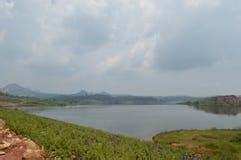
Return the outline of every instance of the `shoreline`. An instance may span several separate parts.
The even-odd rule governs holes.
[[[185,158],[200,159],[204,158],[219,159],[224,156],[228,158],[237,159],[237,157],[241,156],[241,129],[220,129],[198,130],[178,130],[166,132],[162,132],[153,136],[152,140],[148,141],[112,133],[98,129],[87,127],[77,125],[61,121],[29,114],[19,110],[0,108],[0,117],[6,121],[7,127],[16,132],[16,134],[25,136],[46,149],[50,158],[62,158],[64,159],[73,157],[77,158],[82,157],[82,158],[91,157],[98,160],[101,156],[108,160],[117,159],[121,157],[125,159],[135,159],[136,156],[142,159],[148,159],[148,157],[153,157],[150,159],[181,159]],[[230,146],[234,150],[229,150]]]

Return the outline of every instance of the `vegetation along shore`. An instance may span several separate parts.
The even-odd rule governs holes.
[[[6,104],[12,104],[14,100],[16,105],[25,105],[25,103],[29,104],[29,101],[33,102],[38,105],[42,104],[49,105],[48,103],[35,103],[32,98],[21,97],[6,99],[6,95],[1,95],[1,102],[4,98],[4,102],[0,109],[0,119],[6,121],[6,127],[8,128],[17,135],[25,137],[37,144],[43,153],[43,158],[76,159],[98,159],[102,160],[109,159],[138,159],[155,159],[169,159],[178,159],[192,160],[197,159],[212,159],[217,160],[224,159],[237,160],[241,159],[241,129],[225,130],[214,129],[208,130],[184,130],[161,133],[153,137],[153,141],[144,141],[91,128],[76,125],[51,119],[28,114],[22,111],[7,108]],[[9,148],[0,149],[1,153],[7,153],[14,149],[14,145]]]

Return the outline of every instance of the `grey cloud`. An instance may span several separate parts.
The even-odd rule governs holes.
[[[35,75],[42,76],[60,77],[65,76],[72,76],[70,75],[76,74],[76,70],[72,67],[64,65],[64,66],[57,65],[49,63],[41,63],[41,65],[37,64],[34,64],[30,65],[31,69]]]
[[[74,53],[82,53],[82,54],[87,52],[92,51],[103,45],[109,41],[110,41],[110,35],[112,32],[111,24],[109,21],[108,17],[96,17],[91,15],[87,15],[83,13],[84,14],[77,14],[74,16],[64,20],[63,27],[65,30],[70,31],[55,43],[58,45],[62,45],[66,46],[69,50],[73,50]]]
[[[183,70],[196,68],[201,67],[205,67],[211,65],[216,60],[215,53],[215,52],[212,47],[212,44],[205,39],[208,38],[200,34],[192,32],[190,33],[184,33],[177,38],[173,40],[172,40],[166,44],[159,46],[156,47],[155,52],[155,62],[157,66],[161,69],[176,70]],[[189,32],[190,30],[186,31]]]
[[[24,0],[22,1],[11,1],[14,5],[11,11],[11,13],[12,17],[5,17],[5,19],[1,20],[0,25],[0,29],[2,29],[6,31],[5,38],[2,45],[0,49],[0,56],[6,60],[10,60],[23,59],[27,57],[31,54],[32,54],[32,43],[39,34],[39,25],[37,21],[39,14],[40,8],[37,6],[35,1],[31,1],[31,2]],[[31,7],[26,7],[28,6],[33,6]]]
[[[239,12],[233,10],[234,6],[230,5],[225,6],[225,5],[210,11],[205,9],[204,12],[198,12],[194,18],[189,21],[183,29],[181,29],[179,33],[163,43],[158,43],[155,49],[155,62],[154,66],[158,69],[177,70],[183,70],[199,68],[204,67],[209,67],[215,63],[238,53],[241,49],[238,43],[241,39],[241,34],[236,28],[235,30],[237,24],[236,20]],[[182,16],[188,16],[187,14]]]
[[[229,81],[233,82],[229,90],[234,90],[238,92],[239,76],[240,66],[238,60],[240,59],[241,23],[240,13],[241,9],[241,1],[222,1],[219,6],[208,7],[208,0],[200,7],[185,6],[185,1],[173,0],[118,0],[114,1],[106,0],[107,6],[101,9],[96,15],[83,4],[78,7],[74,5],[67,7],[68,13],[62,12],[65,5],[74,4],[81,1],[61,0],[13,0],[7,0],[15,5],[7,11],[11,16],[1,16],[0,31],[7,30],[0,46],[0,73],[5,76],[0,82],[5,84],[15,80],[19,83],[30,83],[37,88],[44,90],[49,88],[48,84],[52,84],[51,88],[56,90],[69,91],[68,87],[59,85],[63,81],[70,84],[74,89],[89,86],[85,89],[98,90],[104,90],[103,86],[114,92],[128,92],[128,88],[132,88],[133,93],[141,94],[141,90],[151,94],[164,94],[189,93],[194,89],[198,95],[207,92],[216,93],[215,87],[211,87],[217,80],[221,84],[225,84]],[[106,73],[97,73],[98,65],[106,62],[103,68],[106,69]],[[208,84],[206,90],[201,90],[202,83]],[[107,61],[116,56],[121,58],[114,60]],[[219,93],[223,93],[226,88],[221,88]],[[145,2],[143,6],[139,6],[140,2]],[[203,73],[195,73],[201,69]],[[56,9],[53,5],[57,5],[61,3]],[[191,80],[185,77],[195,77]],[[175,83],[178,78],[180,83]],[[89,2],[86,0],[82,0],[81,2]],[[144,62],[148,66],[143,66]],[[170,70],[179,72],[169,72]],[[44,88],[37,87],[44,86]]]

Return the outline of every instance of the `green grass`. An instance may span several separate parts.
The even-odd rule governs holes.
[[[6,120],[6,125],[15,132],[26,137],[30,138],[38,144],[44,147],[48,152],[47,156],[51,157],[55,157],[63,159],[68,159],[76,157],[76,159],[93,160],[162,160],[172,160],[179,159],[185,154],[184,150],[178,150],[174,149],[168,145],[156,144],[152,142],[141,141],[133,138],[129,138],[124,136],[117,135],[102,131],[85,127],[82,127],[75,125],[46,118],[30,115],[21,111],[10,109],[6,109],[0,108],[0,118]]]
[[[169,132],[165,133],[161,133],[153,138],[154,142],[158,144],[166,144],[173,145],[173,147],[176,143],[180,149],[181,148],[187,149],[195,155],[201,157],[205,159],[218,160],[241,160],[241,130],[221,130],[214,129],[210,130],[205,130],[199,131],[201,130],[177,131]]]

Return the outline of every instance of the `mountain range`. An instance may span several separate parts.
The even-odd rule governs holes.
[[[71,94],[46,93],[44,92],[37,91],[27,88],[21,86],[17,84],[10,84],[0,89],[0,92],[11,95],[15,96],[24,97],[31,97],[43,99],[49,99],[62,100],[70,102],[74,104],[149,104],[153,105],[158,104],[173,104],[180,103],[192,100],[194,99],[194,97],[184,96],[144,96],[122,95],[114,95],[107,92],[94,93],[83,90],[80,90],[80,92]]]
[[[31,89],[23,87],[17,84],[10,84],[0,89],[0,92],[15,96],[26,97],[33,97],[37,98],[46,99],[57,96],[58,94],[45,93],[37,91],[35,91]]]

